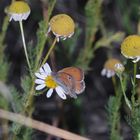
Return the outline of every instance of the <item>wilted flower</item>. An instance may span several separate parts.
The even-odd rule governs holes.
[[[56,37],[58,42],[59,42],[59,40],[61,37],[64,41],[66,38],[70,38],[74,33],[74,31],[75,25],[73,19],[69,16],[65,14],[59,14],[57,15],[52,17],[49,23],[49,25],[48,34],[51,30]]]
[[[31,10],[30,9],[29,5],[25,2],[23,1],[14,1],[16,2],[11,2],[13,3],[9,6],[8,13],[10,16],[10,22],[13,18],[14,21],[19,21],[26,20],[27,19],[29,15]]]
[[[113,76],[117,73],[122,73],[124,71],[124,67],[122,63],[121,64],[120,60],[114,58],[110,58],[112,59],[109,59],[105,62],[103,70],[101,71],[101,75],[103,76],[107,76],[105,77],[109,78]]]
[[[35,75],[37,78],[35,81],[36,84],[39,84],[36,86],[36,90],[41,90],[46,87],[50,89],[48,90],[46,96],[47,98],[51,97],[52,94],[54,89],[55,89],[55,90],[59,96],[63,99],[67,99],[66,98],[65,92],[62,87],[57,84],[57,83],[53,78],[51,74],[52,72],[50,66],[49,67],[48,63],[46,63],[40,68],[39,72],[35,73]]]
[[[134,64],[135,63],[139,61],[140,59],[140,36],[136,35],[131,35],[127,37],[126,37],[124,41],[122,42],[121,47],[121,53],[127,58],[133,59]]]

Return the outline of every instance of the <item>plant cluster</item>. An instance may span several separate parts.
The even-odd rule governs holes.
[[[45,15],[43,20],[39,22],[39,27],[36,34],[37,38],[36,45],[26,42],[23,23],[27,21],[32,11],[27,2],[23,1],[12,1],[11,5],[6,9],[7,15],[4,19],[2,29],[0,33],[0,106],[0,111],[4,110],[8,110],[15,113],[19,113],[24,116],[32,118],[32,116],[34,109],[34,97],[37,95],[43,96],[41,95],[46,92],[46,97],[49,98],[56,92],[61,99],[59,102],[67,102],[67,99],[75,100],[75,106],[80,108],[81,100],[77,96],[85,90],[88,86],[84,80],[84,72],[86,75],[91,68],[90,65],[95,56],[95,52],[102,47],[109,49],[108,59],[106,60],[102,70],[101,71],[101,76],[112,79],[115,94],[109,97],[107,106],[109,130],[110,130],[110,140],[122,140],[123,138],[121,134],[121,109],[125,107],[126,114],[125,118],[132,130],[134,139],[139,140],[140,138],[140,92],[139,90],[140,86],[139,82],[140,76],[138,72],[138,65],[140,58],[140,38],[139,34],[131,35],[125,37],[123,32],[107,33],[102,20],[101,10],[103,2],[102,0],[90,0],[86,3],[85,10],[86,18],[85,41],[84,45],[79,50],[76,57],[73,58],[76,48],[76,43],[82,31],[75,22],[69,15],[64,13],[53,16],[52,15],[53,10],[57,0],[47,0],[47,7],[43,13],[47,12],[47,19]],[[8,73],[10,68],[10,64],[7,59],[4,52],[6,45],[4,41],[8,27],[11,22],[16,22],[15,24],[19,23],[24,53],[27,65],[26,71],[21,78],[21,90],[19,91],[16,87],[9,83],[7,83],[8,79]],[[32,138],[32,128],[25,127],[23,121],[19,122],[16,118],[14,123],[13,121],[10,125],[7,120],[1,119],[2,129],[4,133],[1,137],[5,140],[9,137],[14,140],[19,139],[27,140]],[[120,53],[121,57],[119,58],[114,57],[111,53],[113,41],[120,43]],[[61,49],[59,46],[61,42],[66,46],[65,51],[68,53],[63,56],[62,60],[56,60],[54,56],[58,54],[62,55]],[[65,63],[71,64],[75,67],[69,67],[56,72],[56,64],[60,61],[63,67]],[[96,39],[96,32],[100,29],[102,36],[98,39]],[[127,91],[128,84],[131,85],[131,91],[128,96],[128,89]],[[133,67],[127,69],[128,63],[132,63]],[[46,41],[50,47],[46,50]],[[51,69],[48,63],[49,59],[52,69]],[[10,115],[8,119],[14,121]],[[0,113],[0,118],[3,118],[1,114]]]

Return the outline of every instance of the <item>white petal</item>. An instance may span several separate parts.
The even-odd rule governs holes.
[[[34,89],[39,90],[43,89],[46,85],[44,84],[43,84],[36,86],[36,88]]]
[[[57,37],[57,42],[59,42],[59,37]]]
[[[40,67],[39,71],[41,72],[39,73],[44,73],[44,71],[42,67]]]
[[[45,78],[46,77],[49,75],[45,72],[41,73],[42,76],[43,74]]]
[[[49,26],[47,33],[47,34],[51,31],[51,27]]]
[[[72,33],[67,37],[69,38],[73,36],[74,32]]]
[[[137,57],[132,60],[135,64],[136,63],[140,60],[140,57]]]
[[[63,40],[66,40],[67,38],[68,37],[64,37]]]
[[[13,17],[11,15],[9,20],[11,23],[11,21]]]
[[[53,88],[49,89],[46,95],[47,98],[50,98],[53,92],[53,89],[51,89]]]
[[[66,99],[66,95],[64,94],[64,90],[59,86],[55,88],[55,89],[57,93],[61,98],[65,100]]]
[[[101,75],[104,76],[105,76],[107,71],[108,70],[104,69],[101,71]]]
[[[48,76],[48,74],[46,74],[46,73],[43,68],[44,67],[40,67],[39,71],[41,75]]]
[[[36,79],[35,82],[37,84],[45,84],[45,81],[40,79]]]
[[[50,74],[52,72],[50,66],[47,64],[49,63],[45,63],[43,67],[46,73],[46,74]]]
[[[37,73],[35,73],[35,76],[41,79],[45,79],[46,78],[43,74]]]
[[[140,79],[140,74],[138,74],[137,73],[136,78]]]
[[[18,13],[11,13],[12,19],[15,21],[19,21],[26,20],[28,17],[30,13],[30,11],[27,11],[29,12],[18,14],[20,13],[16,14]]]
[[[110,78],[111,76],[110,72],[107,72],[106,76],[108,77],[106,78]]]
[[[110,78],[115,75],[115,72],[110,70],[107,70],[107,75],[106,73],[107,78]]]

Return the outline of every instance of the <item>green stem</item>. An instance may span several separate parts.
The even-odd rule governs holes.
[[[136,79],[137,67],[137,63],[134,63],[134,67],[133,76],[133,80],[132,87],[133,85],[132,97],[131,97],[133,108],[135,104],[135,100],[136,90]]]
[[[35,67],[34,71],[37,71],[38,67],[39,67],[40,61],[42,54],[42,53],[44,49],[44,46],[46,45],[42,45],[39,50],[38,55],[36,57]],[[48,38],[45,38],[43,44],[45,44],[45,43],[47,39]]]
[[[31,88],[28,94],[28,98],[22,111],[21,114],[27,115],[27,116],[31,117],[33,111],[33,107],[35,107],[31,104],[33,104],[33,97],[35,90],[34,88],[35,84],[34,80],[34,76],[33,75],[32,82],[33,82],[31,86]],[[44,38],[41,38],[41,40],[38,34],[38,36],[39,40],[37,41],[39,41],[37,45],[37,48],[39,48],[38,54],[37,54],[35,62],[35,66],[33,70],[34,71],[36,71],[40,65],[40,61],[44,47],[45,47],[45,43],[47,39],[44,35]],[[53,0],[48,3],[49,4],[48,7],[48,20],[51,14],[53,9],[56,2],[56,0]],[[21,126],[16,130],[19,131],[20,131]],[[16,133],[14,138],[13,138],[14,140],[18,138],[16,138]],[[39,30],[42,32],[42,31],[40,28]],[[48,22],[47,20],[47,24],[48,26]],[[41,34],[42,36],[42,33]]]
[[[32,97],[34,92],[34,87],[35,83],[33,82],[31,90],[28,97],[28,101],[27,101],[25,106],[26,106],[24,111],[25,113],[28,109],[28,107],[30,107],[33,101]],[[44,60],[41,65],[42,66],[47,60],[55,45],[57,40],[57,38],[55,38],[46,56]]]
[[[22,112],[22,114],[24,114],[28,112],[28,116],[31,116],[33,109],[32,111],[31,106],[33,102],[33,96],[35,83],[33,81],[31,89],[29,93],[28,99],[25,105],[25,107]],[[55,38],[52,45],[51,46],[44,60],[41,65],[43,65],[47,60],[55,45],[57,40],[57,38]],[[43,47],[40,52],[40,55],[43,50]],[[15,136],[16,138],[16,135]]]
[[[120,82],[122,91],[124,96],[125,101],[130,110],[132,110],[132,108],[130,102],[126,96],[124,87],[122,77],[123,76],[119,75]]]
[[[116,96],[115,100],[116,98],[114,112],[111,113],[113,113],[112,116],[112,120],[113,118],[111,128],[110,140],[114,140],[114,137],[117,137],[115,136],[120,134],[119,129],[120,122],[120,118],[117,117],[120,115],[119,111],[121,104],[122,95],[124,94],[120,93],[122,94],[118,93],[117,85],[116,87],[116,81],[115,77],[112,77],[112,79],[113,83]]]
[[[29,69],[31,76],[32,77],[31,67],[28,56],[27,49],[26,50],[27,47],[26,46],[24,34],[23,26],[22,21],[19,21],[20,28],[22,37],[23,45],[26,58]]]
[[[116,81],[115,76],[113,76],[112,79],[112,81],[114,89],[115,94],[117,97],[117,92]]]
[[[41,65],[42,66],[47,60],[50,54],[55,46],[57,39],[58,38],[55,38],[50,48],[43,61]]]
[[[138,140],[140,140],[140,133],[138,133]]]

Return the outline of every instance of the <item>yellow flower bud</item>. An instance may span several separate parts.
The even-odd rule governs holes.
[[[65,14],[59,14],[51,18],[51,19],[49,23],[49,28],[48,32],[52,31],[55,36],[57,37],[57,41],[59,41],[59,38],[62,38],[64,41],[66,38],[70,38],[74,33],[74,31],[75,25],[73,19],[69,16]]]
[[[140,59],[140,36],[136,35],[131,35],[127,37],[126,37],[122,43],[121,46],[121,53],[127,58],[133,59],[133,62],[138,62]]]

